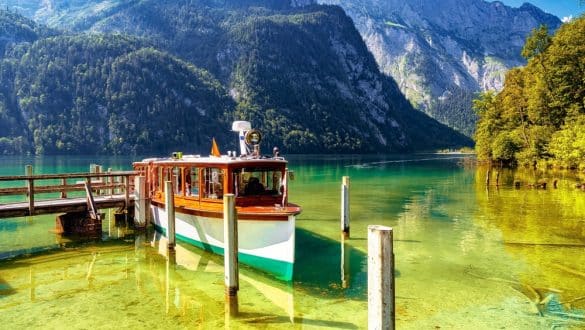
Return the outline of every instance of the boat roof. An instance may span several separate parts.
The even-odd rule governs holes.
[[[239,156],[241,157],[224,155],[218,156],[209,156],[203,157],[199,155],[182,155],[182,157],[147,158],[140,161],[135,162],[135,164],[142,164],[157,163],[163,165],[175,164],[179,165],[199,164],[236,165],[267,166],[271,164],[276,164],[280,165],[289,163],[282,157],[252,156]]]

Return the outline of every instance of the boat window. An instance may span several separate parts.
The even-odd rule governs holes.
[[[235,183],[234,191],[237,191],[239,196],[264,195],[270,195],[277,196],[282,194],[281,188],[282,184],[282,170],[278,168],[264,168],[248,167],[234,170],[234,185]]]
[[[163,167],[158,167],[158,186],[159,190],[163,191],[164,189],[164,182]]]
[[[223,171],[219,168],[204,168],[204,189],[203,196],[204,198],[219,199],[223,198],[223,187],[224,175]]]
[[[173,167],[172,170],[172,178],[174,193],[177,195],[182,195],[182,190],[181,186],[182,186],[181,172],[181,168],[177,167]]]
[[[199,194],[199,168],[195,167],[191,167],[186,170],[187,171],[186,176],[186,192],[187,196],[198,196]]]

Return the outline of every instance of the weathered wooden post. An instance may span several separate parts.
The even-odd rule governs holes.
[[[393,239],[393,229],[388,227],[375,225],[370,225],[368,228],[368,329],[395,329],[394,270]]]
[[[343,238],[350,238],[350,231],[349,227],[350,219],[350,198],[349,194],[350,180],[349,176],[342,176],[341,195],[341,229]]]
[[[34,214],[34,180],[30,177],[27,181],[27,197],[29,205],[29,216],[33,216]],[[33,166],[31,165],[26,165],[25,170],[25,175],[29,177],[33,175]]]
[[[175,244],[175,217],[174,198],[172,182],[170,181],[165,181],[165,205],[167,216],[167,232],[168,244],[167,246],[169,250],[174,250]],[[127,176],[125,180],[128,180]]]
[[[95,165],[95,173],[97,174],[102,173],[102,166],[100,165]],[[97,188],[96,193],[98,196],[102,194],[103,192],[103,190],[102,189],[98,189]],[[98,183],[103,183],[103,177],[98,177],[96,179],[98,180],[95,180],[100,182]]]
[[[62,189],[60,193],[60,198],[67,198],[67,191],[66,193],[67,186],[67,180],[66,178],[62,178],[61,181]]]
[[[147,223],[148,212],[148,208],[146,196],[146,178],[143,176],[137,176],[133,179],[135,180],[134,187],[135,185],[134,196],[134,202],[135,200],[134,209],[134,222],[136,227],[146,227]]]
[[[114,184],[114,181],[112,176],[108,176],[106,180],[108,186],[111,186]],[[108,191],[110,196],[112,196],[114,192],[114,189],[111,187],[110,187]],[[108,168],[107,170],[108,174],[111,174],[112,170],[112,168]]]
[[[238,239],[237,216],[235,206],[235,198],[234,194],[225,194],[223,198],[224,230],[224,257],[225,279],[225,285],[226,307],[229,311],[230,316],[238,313],[237,296],[237,292],[239,288],[238,250]]]
[[[129,196],[130,184],[130,180],[128,175],[126,175],[125,174],[124,179],[125,201],[125,209],[126,213],[128,212],[129,202]]]

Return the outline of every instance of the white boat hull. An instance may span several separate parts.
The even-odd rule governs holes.
[[[238,220],[238,258],[240,262],[273,274],[280,279],[288,281],[292,280],[294,259],[295,235],[295,215],[289,215],[287,221],[277,220]],[[182,213],[175,210],[175,226],[176,238],[209,251],[223,255],[224,242],[223,225],[223,219]],[[155,205],[151,205],[154,227],[166,235],[168,227],[167,214],[165,209]]]

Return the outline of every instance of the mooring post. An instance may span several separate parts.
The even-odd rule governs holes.
[[[341,229],[343,238],[350,238],[350,231],[349,227],[350,221],[350,195],[349,197],[350,180],[349,176],[342,176],[341,195]]]
[[[134,222],[136,227],[146,227],[147,223],[147,218],[148,210],[146,196],[146,181],[144,176],[137,176],[133,179],[135,180],[134,187],[135,185],[134,196]]]
[[[30,177],[27,181],[27,197],[29,205],[29,215],[32,216],[34,215],[34,180]],[[31,165],[26,165],[25,168],[25,175],[29,177],[33,175],[33,166]]]
[[[67,180],[66,178],[62,178],[61,180],[61,184],[63,187],[60,193],[60,198],[67,198],[67,191],[66,193],[67,185]]]
[[[238,240],[237,217],[235,207],[235,198],[234,194],[225,194],[223,201],[224,227],[224,257],[225,279],[225,285],[226,307],[229,309],[230,315],[237,314],[237,292],[239,288],[238,249]]]
[[[96,165],[95,168],[95,173],[97,174],[102,173],[102,166],[100,165]],[[102,194],[103,193],[102,189],[98,189],[97,188],[96,193],[98,196]],[[98,177],[97,176],[96,181],[99,181],[99,183],[103,183],[103,177]]]
[[[125,175],[124,178],[124,182],[125,186],[124,191],[125,189],[125,209],[126,213],[128,212],[129,202],[129,196],[130,184],[130,180],[128,175]]]
[[[393,229],[389,227],[374,225],[368,226],[368,329],[395,329],[395,307],[394,268],[393,241]]]
[[[167,246],[169,250],[174,250],[175,244],[175,216],[174,199],[173,186],[171,181],[165,181],[165,205],[167,216],[167,230],[168,246]],[[125,178],[128,180],[128,177]]]
[[[106,182],[108,186],[111,186],[113,185],[114,181],[112,176],[109,176],[106,178]],[[112,196],[114,192],[114,189],[111,187],[110,187],[108,191],[110,196]],[[112,170],[112,168],[108,168],[107,170],[108,174],[111,174]]]

